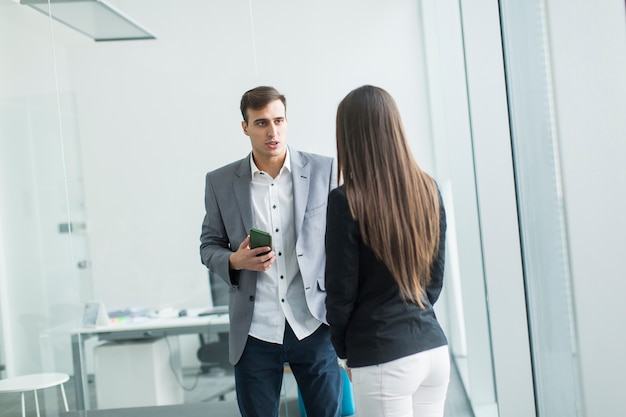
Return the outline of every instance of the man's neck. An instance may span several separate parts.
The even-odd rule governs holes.
[[[287,153],[286,151],[282,156],[280,156],[264,159],[254,155],[253,153],[254,162],[258,169],[265,172],[274,178],[280,173],[280,171],[284,164]]]

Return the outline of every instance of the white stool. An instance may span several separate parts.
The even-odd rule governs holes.
[[[69,380],[69,375],[62,373],[43,373],[39,374],[34,374],[15,377],[0,380],[0,393],[21,392],[22,417],[25,417],[25,409],[24,392],[29,391],[34,391],[35,401],[36,405],[37,417],[40,417],[39,405],[38,403],[37,390],[59,385],[61,390],[66,411],[69,411],[67,400],[63,384]]]

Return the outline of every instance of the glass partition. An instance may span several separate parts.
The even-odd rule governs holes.
[[[545,1],[538,0],[522,3],[507,1],[502,2],[503,35],[507,65],[508,88],[511,92],[511,123],[523,252],[525,282],[527,295],[538,416],[566,415],[581,416],[583,411],[578,360],[577,339],[571,285],[570,266],[563,187],[559,157],[559,133],[555,119],[553,74],[552,74]]]
[[[494,378],[487,291],[486,287],[476,183],[472,125],[469,103],[463,27],[463,17],[460,1],[424,1],[422,18],[429,79],[429,92],[436,171],[448,217],[445,301],[445,306],[439,314],[447,319],[451,353],[475,416],[497,416],[498,412]]]
[[[83,300],[92,297],[90,270],[81,266],[88,264],[81,158],[79,154],[75,96],[67,87],[66,79],[55,76],[58,70],[63,70],[65,65],[57,65],[57,53],[48,26],[43,18],[36,26],[31,24],[31,11],[13,2],[3,1],[0,5],[0,54],[3,64],[0,68],[0,209],[0,362],[5,368],[0,377],[19,377],[31,374],[47,374],[51,384],[62,383],[65,377],[51,374],[72,374],[72,363],[68,351],[70,331],[79,326]],[[61,389],[53,385],[38,392],[38,402],[47,415],[57,415],[66,409]],[[3,415],[21,415],[20,393],[6,394],[1,396]],[[35,415],[37,403],[29,392],[25,404],[26,413]]]

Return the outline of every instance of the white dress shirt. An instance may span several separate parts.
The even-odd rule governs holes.
[[[276,178],[258,169],[252,157],[250,159],[252,176],[251,187],[254,227],[272,233],[272,249],[275,253],[276,260],[268,270],[257,274],[256,293],[252,321],[249,334],[258,339],[282,345],[286,319],[297,337],[301,340],[313,333],[321,324],[309,311],[305,297],[304,287],[296,256],[296,236],[294,222],[293,188],[289,150],[287,154],[284,164]]]

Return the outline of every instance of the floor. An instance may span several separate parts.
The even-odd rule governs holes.
[[[186,372],[183,382],[185,393],[185,406],[173,406],[153,407],[149,409],[138,408],[122,410],[105,410],[86,412],[75,412],[65,413],[59,388],[49,388],[39,392],[39,401],[42,417],[157,417],[157,415],[174,415],[178,417],[190,417],[214,415],[222,417],[232,417],[239,416],[233,391],[225,392],[224,387],[231,385],[233,381],[232,372],[212,371],[207,374],[199,374],[194,371]],[[474,417],[456,368],[453,366],[446,405],[445,417]],[[280,412],[280,417],[299,417],[299,413],[297,397],[297,388],[293,376],[287,371],[283,388],[283,399]],[[0,417],[21,417],[21,403],[20,394],[0,394]],[[71,379],[65,386],[66,393],[70,410],[75,410],[75,403],[73,382]],[[27,393],[25,398],[26,406],[26,416],[36,416],[34,399],[31,393]],[[90,395],[92,407],[96,404],[95,387],[95,382],[90,382]],[[163,413],[157,413],[155,409],[159,409]]]

